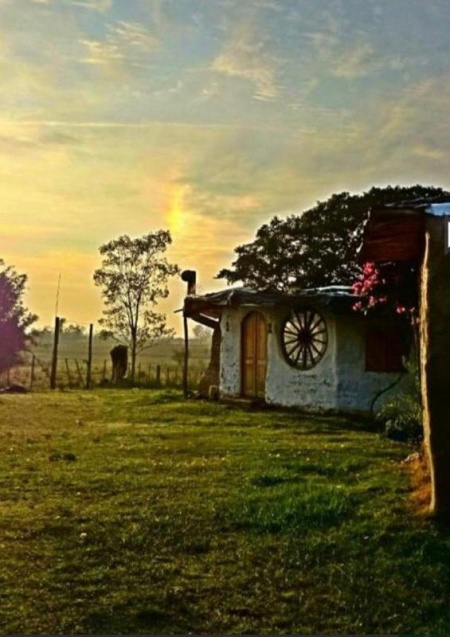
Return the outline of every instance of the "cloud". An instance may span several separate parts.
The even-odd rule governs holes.
[[[253,84],[256,90],[254,96],[256,99],[269,100],[275,99],[279,93],[279,89],[276,83],[274,70],[268,66],[262,65],[258,58],[258,47],[251,48],[244,46],[237,46],[236,48],[218,56],[213,62],[210,70],[233,77],[245,80]]]
[[[376,57],[372,46],[366,43],[360,43],[344,52],[336,61],[332,71],[335,76],[350,79],[362,77],[371,73],[379,68],[379,62]]]
[[[233,27],[233,34],[221,53],[214,58],[209,67],[212,72],[248,82],[253,88],[253,98],[263,100],[273,100],[279,97],[280,87],[277,78],[277,61],[269,47],[267,38],[252,24],[243,21]]]
[[[85,45],[88,50],[88,55],[82,59],[82,62],[97,65],[104,65],[113,63],[118,60],[123,60],[124,55],[117,43],[110,41],[103,42],[96,40],[80,40],[81,44]]]
[[[140,66],[148,64],[148,55],[154,52],[158,44],[157,39],[144,27],[137,23],[121,21],[109,25],[105,39],[101,40],[87,39],[81,39],[80,42],[87,48],[88,52],[87,56],[82,58],[82,62],[89,64],[104,66],[113,66],[118,63],[129,66]]]
[[[67,0],[71,5],[94,11],[103,12],[107,11],[111,8],[112,4],[112,0]],[[42,1],[47,2],[50,0],[34,0],[37,1]]]

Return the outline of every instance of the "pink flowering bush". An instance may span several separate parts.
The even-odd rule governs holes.
[[[363,265],[361,274],[351,287],[358,299],[353,305],[353,309],[366,314],[370,311],[375,311],[379,314],[396,316],[406,318],[412,322],[416,321],[417,295],[417,277],[416,270],[409,265],[389,263],[378,265],[368,262]]]

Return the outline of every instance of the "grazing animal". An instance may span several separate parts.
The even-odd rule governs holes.
[[[110,352],[112,363],[112,382],[115,384],[119,383],[123,380],[125,376],[127,371],[128,359],[128,348],[124,345],[116,345]]]

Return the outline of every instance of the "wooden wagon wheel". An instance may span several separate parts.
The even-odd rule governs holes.
[[[287,361],[291,365],[302,370],[308,370],[315,366],[322,358],[326,350],[328,341],[326,323],[322,316],[314,310],[308,309],[301,309],[292,311],[282,324],[281,337],[282,348]]]

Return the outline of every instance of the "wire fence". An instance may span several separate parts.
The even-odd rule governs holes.
[[[90,384],[90,388],[112,386],[112,363],[108,360],[94,360],[91,366],[89,382],[88,361],[76,358],[60,358],[58,362],[56,373],[56,389],[86,389]],[[7,387],[19,386],[31,391],[42,391],[50,388],[52,360],[42,360],[35,355],[30,355],[22,364],[11,369],[0,376],[0,386]],[[138,363],[136,367],[134,385],[143,387],[154,388],[162,387],[181,388],[183,381],[183,367],[179,364]],[[196,361],[189,366],[188,380],[190,389],[195,390],[206,367],[203,361]],[[129,384],[129,378],[125,377],[123,384]]]
[[[84,325],[69,325],[66,329],[65,320],[56,316],[54,329],[45,328],[35,339],[32,348],[24,354],[22,363],[0,375],[0,388],[16,386],[18,390],[40,391],[48,389],[74,389],[99,387],[112,385],[113,367],[111,357],[112,348],[118,343],[94,334],[93,323],[87,331]],[[184,345],[181,339],[162,339],[152,344],[151,348],[140,352],[136,361],[134,378],[131,383],[130,362],[128,357],[128,372],[121,384],[146,387],[165,387],[182,388],[183,382]],[[191,390],[196,390],[202,375],[209,363],[210,353],[210,345],[205,342],[193,339],[190,344],[190,356],[188,368],[188,385]]]

